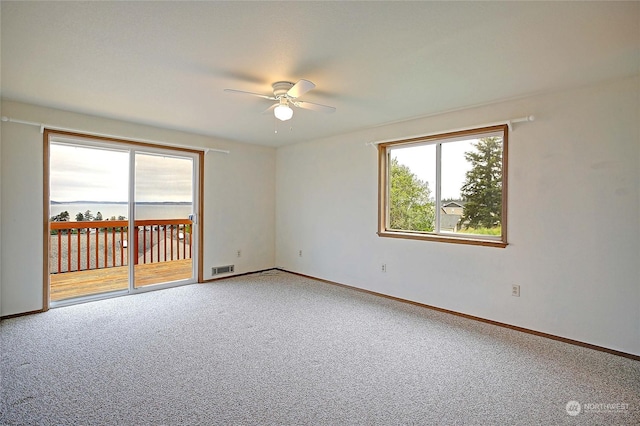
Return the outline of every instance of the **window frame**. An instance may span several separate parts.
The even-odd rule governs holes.
[[[378,156],[378,236],[384,237],[431,241],[503,248],[507,246],[507,236],[508,148],[508,135],[509,131],[508,124],[485,127],[475,128],[465,130],[421,136],[410,138],[390,141],[377,144]],[[502,161],[502,199],[501,234],[499,238],[479,235],[446,233],[441,232],[401,231],[387,228],[389,213],[389,148],[403,146],[433,144],[437,145],[436,164],[441,162],[441,144],[453,138],[468,137],[492,132],[502,132],[503,136]],[[439,218],[441,213],[437,207],[441,207],[441,201],[436,198],[435,211]],[[440,185],[441,177],[438,173],[435,181]]]

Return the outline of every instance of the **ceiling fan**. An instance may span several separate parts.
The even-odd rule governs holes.
[[[315,84],[307,80],[302,79],[295,83],[283,81],[276,82],[272,84],[273,92],[273,96],[250,92],[232,89],[224,89],[225,92],[249,95],[255,96],[275,102],[268,110],[273,109],[275,117],[282,121],[290,120],[294,114],[291,105],[297,107],[317,111],[330,113],[335,111],[334,107],[319,104],[297,99],[314,88]]]

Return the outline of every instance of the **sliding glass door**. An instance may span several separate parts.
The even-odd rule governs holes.
[[[50,306],[65,305],[98,298],[196,282],[198,242],[197,221],[200,154],[196,152],[168,149],[154,146],[107,142],[102,140],[50,135],[48,150],[49,181],[48,248],[48,290]]]
[[[135,189],[134,193],[135,205],[134,211],[137,249],[134,255],[134,287],[138,288],[170,282],[194,279],[194,246],[196,242],[193,231],[195,226],[194,191],[194,158],[163,153],[135,152]]]
[[[79,144],[75,141],[60,139],[50,143],[49,152],[50,171],[49,228],[49,255],[50,299],[53,303],[71,299],[86,298],[105,293],[128,291],[129,283],[127,243],[129,182],[130,151],[113,147]]]

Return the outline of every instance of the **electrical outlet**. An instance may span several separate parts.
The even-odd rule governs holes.
[[[241,257],[241,250],[237,250],[237,256],[238,258]]]
[[[302,257],[303,255],[303,254],[302,250],[299,250],[299,257]]]
[[[512,296],[516,297],[520,297],[520,285],[512,285]]]
[[[386,273],[387,271],[387,266],[386,264],[382,264],[381,267],[381,271],[382,273]]]

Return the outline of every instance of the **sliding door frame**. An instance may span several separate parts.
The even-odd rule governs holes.
[[[203,237],[204,225],[203,221],[204,189],[204,159],[205,149],[200,150],[176,146],[151,143],[106,136],[100,136],[69,131],[54,130],[45,128],[43,132],[43,251],[43,312],[50,309],[50,231],[49,227],[50,191],[50,148],[51,138],[55,136],[76,138],[99,142],[104,142],[116,145],[121,144],[124,149],[130,149],[134,150],[147,148],[154,152],[154,150],[170,150],[177,153],[182,152],[190,154],[197,163],[193,165],[197,172],[195,179],[197,201],[195,211],[197,223],[197,248],[196,252],[197,266],[194,277],[197,283],[203,283],[203,254],[204,250]],[[167,288],[159,283],[159,287],[149,288],[149,290]],[[135,290],[126,294],[135,294]],[[129,283],[129,288],[133,284]]]

